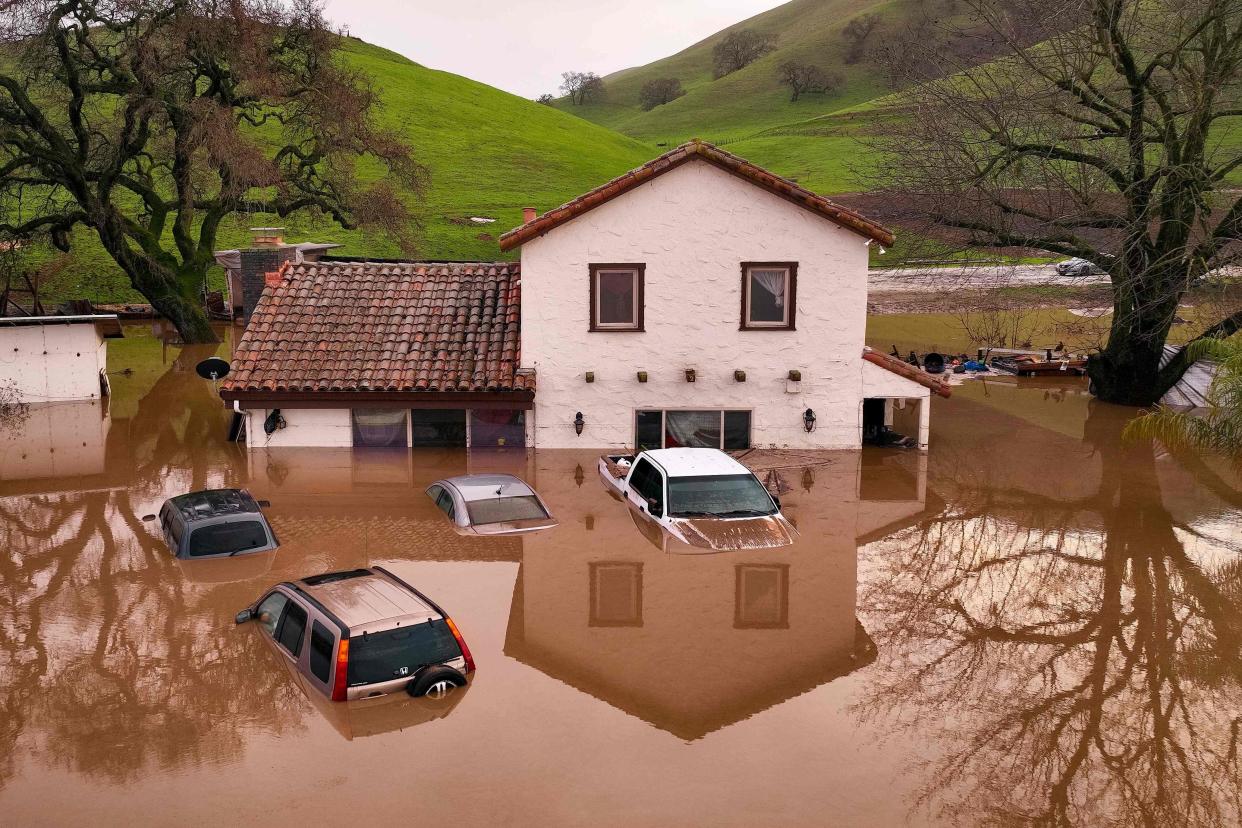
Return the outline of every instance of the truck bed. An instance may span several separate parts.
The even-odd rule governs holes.
[[[598,473],[605,486],[606,490],[612,495],[619,498],[623,496],[625,487],[625,481],[636,455],[602,455],[598,463]]]

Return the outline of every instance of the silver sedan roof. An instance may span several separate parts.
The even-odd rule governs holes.
[[[536,494],[530,486],[516,476],[505,474],[471,474],[453,477],[438,482],[442,485],[446,484],[457,490],[464,501],[471,502],[499,497],[516,497],[531,496]]]

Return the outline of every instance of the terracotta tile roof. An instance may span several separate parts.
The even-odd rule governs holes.
[[[896,357],[864,347],[862,355],[863,359],[884,369],[931,389],[934,393],[946,398],[951,397],[951,391],[947,383],[942,379],[936,379],[932,376]]]
[[[286,265],[264,291],[235,352],[231,373],[220,385],[225,400],[260,392],[440,392],[457,393],[488,392],[533,394],[535,378],[532,372],[520,371],[520,265],[516,263],[450,263],[320,261]]]
[[[529,222],[511,230],[501,236],[499,242],[501,250],[509,250],[546,233],[558,226],[602,204],[691,160],[700,159],[714,165],[882,245],[892,245],[894,238],[892,232],[858,213],[806,189],[791,180],[779,176],[706,142],[695,140],[682,145],[659,157],[560,206]]]

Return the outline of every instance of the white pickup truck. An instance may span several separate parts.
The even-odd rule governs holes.
[[[678,540],[695,547],[717,551],[777,547],[792,543],[798,532],[781,513],[779,500],[771,495],[752,472],[732,457],[716,449],[700,448],[674,448],[645,451],[635,455],[604,455],[598,463],[599,474],[609,492],[626,503],[644,519],[654,522]]]

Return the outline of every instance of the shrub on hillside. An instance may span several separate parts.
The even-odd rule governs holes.
[[[562,74],[563,81],[560,88],[561,92],[570,98],[573,105],[581,105],[590,100],[597,100],[603,97],[604,91],[604,82],[595,72],[582,72],[570,71]]]
[[[713,59],[714,77],[718,79],[745,67],[772,51],[776,48],[776,36],[745,29],[730,33],[713,48]]]
[[[795,102],[804,94],[823,94],[832,92],[839,88],[843,81],[840,76],[827,73],[817,66],[788,61],[781,64],[778,70],[778,78],[780,82],[791,89],[791,102]]]
[[[536,98],[536,102],[541,104],[548,105],[552,105],[555,99],[553,95],[546,93]]]
[[[658,106],[668,103],[685,94],[680,81],[675,78],[660,78],[645,83],[640,91],[639,98],[640,105],[644,111],[649,111]]]
[[[869,13],[854,18],[844,28],[842,34],[848,45],[845,61],[848,65],[859,62],[865,54],[868,40],[877,27],[880,21],[879,14]]]

